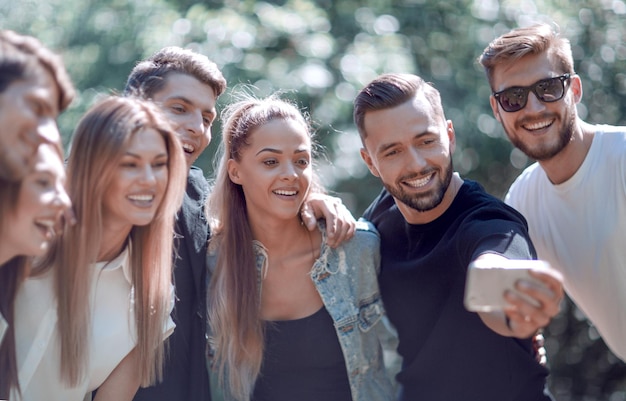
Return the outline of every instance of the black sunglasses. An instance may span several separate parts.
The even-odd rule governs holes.
[[[565,93],[565,83],[570,77],[570,73],[556,77],[544,79],[537,82],[532,85],[524,87],[518,86],[510,87],[498,92],[493,93],[494,98],[496,99],[504,111],[509,112],[515,112],[521,110],[526,106],[529,92],[532,91],[538,99],[544,102],[555,102],[561,99]]]

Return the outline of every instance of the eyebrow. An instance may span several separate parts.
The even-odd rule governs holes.
[[[272,148],[264,148],[260,150],[254,155],[256,156],[264,152],[267,152],[279,154],[283,154],[284,152],[280,150]],[[306,148],[295,149],[294,154],[295,154],[307,152],[308,149]]]
[[[412,138],[413,140],[422,138],[422,137],[431,135],[436,136],[438,136],[438,132],[427,130],[414,135]],[[400,144],[400,142],[392,142],[394,143],[389,143],[381,145],[377,150],[377,153],[382,153],[391,148]]]
[[[58,109],[55,104],[55,103],[50,101],[49,97],[42,93],[38,89],[28,94],[26,97],[28,100],[39,103],[47,113],[54,113],[59,114]]]
[[[129,151],[125,151],[125,156],[129,156],[138,159],[142,159],[142,156],[138,154],[133,153]],[[168,153],[166,152],[164,153],[160,153],[155,156],[154,159],[162,157],[168,157]]]

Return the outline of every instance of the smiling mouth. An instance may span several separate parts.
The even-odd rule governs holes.
[[[194,153],[195,149],[195,147],[189,144],[185,143],[183,143],[182,146],[185,153],[190,154]]]
[[[141,207],[150,207],[153,203],[154,198],[155,200],[155,195],[153,194],[138,194],[134,195],[130,195],[126,197],[135,205]]]
[[[550,120],[545,120],[538,122],[526,124],[522,124],[523,128],[529,131],[536,131],[544,129],[551,126],[553,124],[554,120],[552,119]]]
[[[43,235],[46,240],[50,240],[54,237],[55,233],[54,228],[56,220],[49,218],[39,218],[34,221],[35,226],[41,231]]]
[[[427,176],[423,178],[410,180],[403,180],[402,182],[406,185],[413,188],[420,188],[424,186],[430,182],[434,174],[435,173],[432,173]]]
[[[273,193],[278,195],[285,196],[293,196],[297,195],[298,191],[292,190],[274,190]]]

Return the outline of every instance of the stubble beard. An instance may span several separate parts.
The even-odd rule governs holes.
[[[411,208],[419,212],[426,212],[435,208],[441,203],[448,188],[451,182],[453,174],[453,163],[451,158],[446,169],[443,170],[437,186],[427,193],[415,194],[410,194],[404,191],[402,181],[413,178],[412,176],[406,176],[402,177],[393,185],[383,183],[384,186],[393,197]]]
[[[530,158],[539,161],[545,161],[551,159],[562,151],[569,143],[572,139],[574,133],[576,117],[574,110],[569,110],[565,115],[565,120],[558,133],[557,142],[554,144],[542,144],[536,147],[532,148],[528,146],[517,136],[513,136],[506,127],[503,127],[512,144]]]

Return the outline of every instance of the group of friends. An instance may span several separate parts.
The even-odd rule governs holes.
[[[619,358],[626,359],[626,290],[626,249],[621,244],[626,224],[626,128],[586,124],[578,116],[576,106],[582,99],[582,79],[576,74],[569,41],[547,24],[515,29],[492,41],[479,58],[491,87],[490,108],[513,144],[536,162],[521,174],[502,201],[486,193],[479,183],[462,178],[452,167],[457,135],[452,121],[446,119],[439,91],[419,76],[406,73],[384,73],[363,87],[354,100],[354,120],[362,141],[361,157],[384,188],[357,222],[338,198],[327,195],[315,170],[315,142],[309,116],[296,105],[276,94],[262,99],[243,94],[219,114],[215,104],[228,85],[218,67],[203,54],[169,46],[137,63],[127,79],[123,95],[104,96],[84,114],[72,135],[66,167],[56,118],[73,101],[74,89],[61,60],[33,37],[0,30],[0,400],[332,400],[526,401],[554,400],[546,385],[547,373],[534,337],[557,314],[565,290]],[[492,312],[469,312],[463,302],[468,267],[473,261],[534,260],[547,260],[563,277],[538,271],[501,295],[509,307]],[[216,175],[210,180],[193,163],[208,146],[218,114],[223,122]],[[390,380],[382,353],[389,333],[396,336],[401,371]]]

